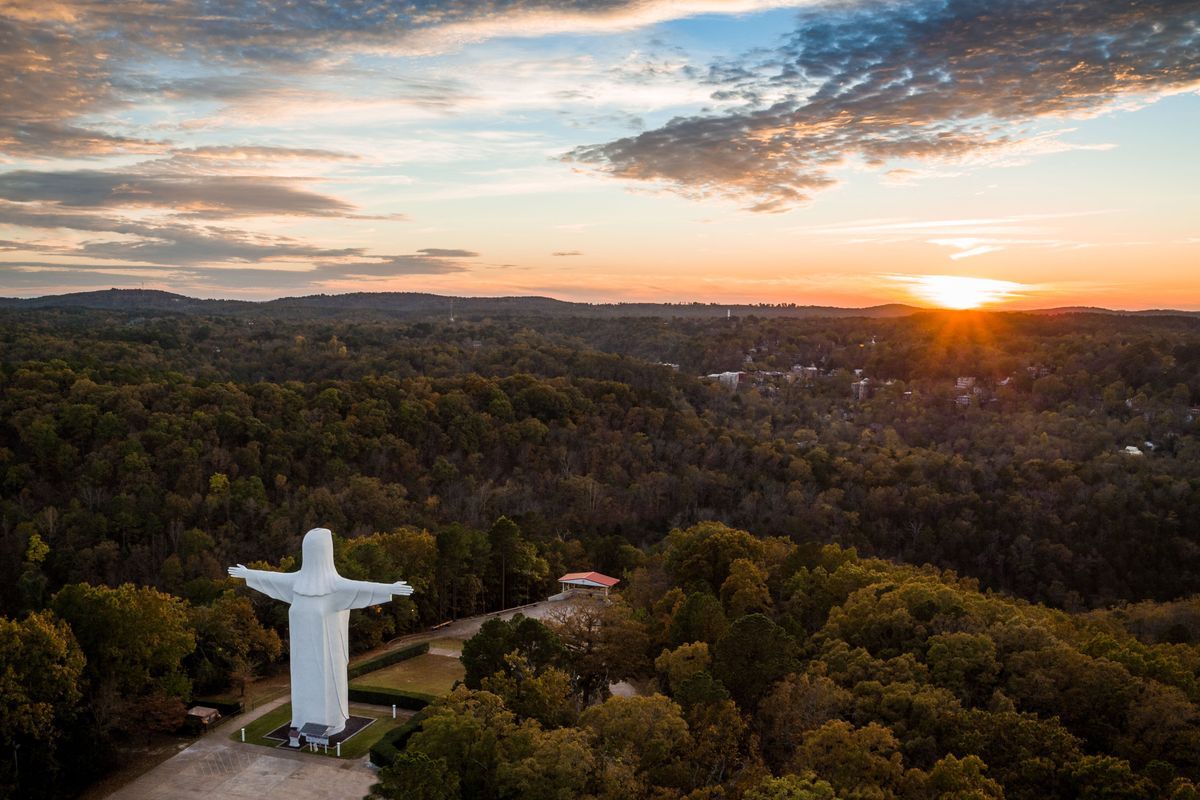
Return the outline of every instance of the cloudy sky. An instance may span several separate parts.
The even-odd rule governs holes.
[[[987,278],[1014,307],[1072,304],[1200,309],[1200,0],[921,0],[812,2],[804,0],[433,0],[335,2],[246,0],[3,0],[0,4],[0,295],[25,296],[118,286],[160,288],[196,296],[256,298],[354,291],[430,291],[460,295],[539,294],[577,300],[756,301],[851,305],[908,300],[935,275]]]

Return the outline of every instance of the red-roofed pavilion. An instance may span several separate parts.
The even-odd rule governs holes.
[[[594,571],[592,572],[584,572],[568,573],[560,577],[558,581],[563,592],[573,588],[579,588],[593,590],[603,590],[606,597],[611,588],[621,581]]]

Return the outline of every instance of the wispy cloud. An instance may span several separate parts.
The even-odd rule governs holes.
[[[914,3],[829,4],[801,11],[795,32],[773,52],[715,66],[707,80],[746,101],[742,109],[726,114],[682,117],[639,135],[571,150],[568,160],[618,178],[652,182],[690,197],[723,197],[742,201],[755,211],[781,211],[808,201],[814,193],[836,183],[835,171],[857,160],[874,169],[902,159],[940,163],[995,163],[1073,147],[1060,139],[1065,131],[1036,131],[1036,122],[1057,117],[1086,117],[1129,101],[1144,103],[1159,95],[1200,88],[1199,32],[1194,4],[1161,0],[1131,4],[1122,0],[1074,0],[1062,4],[1037,0],[928,0]]]
[[[1113,213],[1105,211],[1015,215],[1002,217],[923,220],[871,220],[823,226],[796,227],[792,230],[796,235],[836,240],[849,244],[891,245],[914,242],[921,242],[954,250],[948,257],[953,261],[1000,252],[1012,248],[1028,248],[1050,250],[1075,249],[1091,246],[1092,243],[1071,238],[1059,231],[1059,225],[1068,220]]]

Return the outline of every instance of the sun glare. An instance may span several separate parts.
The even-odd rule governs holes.
[[[942,308],[959,310],[974,309],[986,305],[1003,302],[1022,296],[1022,290],[1029,288],[1022,284],[1009,281],[972,277],[937,275],[905,275],[891,277],[907,286],[909,292],[917,298],[934,304]]]

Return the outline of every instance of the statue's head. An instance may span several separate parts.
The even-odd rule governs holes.
[[[331,530],[324,528],[316,528],[307,532],[303,540],[301,568],[294,587],[295,592],[306,595],[323,595],[334,591],[336,580],[339,576],[334,565],[334,553]]]

